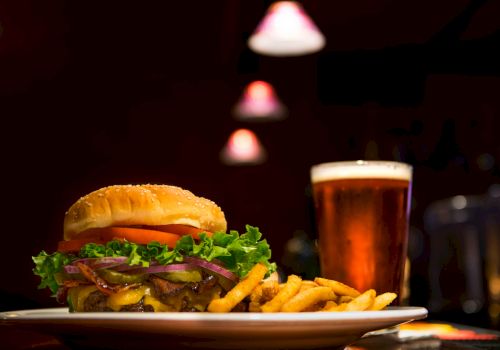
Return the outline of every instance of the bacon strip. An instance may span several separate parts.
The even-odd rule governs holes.
[[[136,283],[127,285],[111,285],[105,280],[98,275],[91,267],[80,262],[75,263],[85,278],[96,285],[97,288],[104,294],[109,295],[130,289],[131,288],[136,287],[140,285],[140,283]]]
[[[63,282],[63,286],[67,288],[69,288],[76,287],[82,284],[89,284],[88,282],[79,280],[66,280]]]
[[[114,287],[109,285],[108,284],[104,279],[97,275],[97,273],[90,267],[80,262],[75,263],[85,278],[96,285],[97,288],[103,293],[107,295],[110,295],[116,292]]]
[[[62,286],[60,286],[56,294],[56,301],[62,304],[65,304],[67,299],[68,290],[73,287],[76,287],[83,284],[89,284],[89,283],[85,281],[75,280],[65,280]]]

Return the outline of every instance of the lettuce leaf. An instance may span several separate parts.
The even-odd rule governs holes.
[[[233,229],[229,233],[215,232],[212,237],[202,233],[197,244],[190,235],[182,236],[174,249],[170,249],[165,245],[154,241],[146,245],[141,245],[130,242],[114,240],[103,244],[89,243],[83,246],[77,256],[57,252],[49,255],[44,250],[37,256],[32,258],[35,264],[34,273],[42,278],[39,288],[49,287],[53,293],[57,292],[59,286],[56,280],[56,275],[62,272],[64,266],[79,258],[93,258],[127,256],[129,265],[139,265],[146,268],[154,261],[164,265],[176,262],[182,262],[184,256],[198,257],[210,261],[216,259],[222,262],[226,268],[242,278],[246,275],[255,264],[262,263],[268,268],[268,275],[276,270],[276,264],[269,262],[271,255],[271,250],[268,244],[257,227],[247,225],[245,233],[241,235]]]
[[[182,258],[175,249],[169,250],[168,246],[157,242],[151,242],[146,245],[141,245],[126,241],[113,240],[106,243],[105,245],[101,244],[90,243],[83,246],[78,254],[79,258],[90,258],[113,257],[125,256],[128,257],[127,263],[130,265],[140,265],[147,268],[154,259],[156,261],[163,265],[178,261],[182,261]]]
[[[57,252],[49,255],[44,250],[37,256],[32,258],[36,266],[33,270],[34,274],[41,277],[41,282],[37,288],[42,289],[48,287],[52,292],[54,296],[59,288],[56,278],[56,274],[62,271],[63,266],[69,264],[77,258],[75,256]]]
[[[197,245],[191,236],[183,236],[177,244],[175,250],[178,250],[182,255],[198,257],[209,261],[216,259],[224,263],[226,268],[239,276],[240,278],[245,276],[256,263],[263,263],[268,269],[270,274],[276,270],[276,264],[269,262],[271,255],[271,250],[266,240],[261,240],[262,235],[258,228],[247,225],[245,233],[240,236],[237,231],[231,230],[228,234],[219,232],[210,237],[204,234],[200,234],[200,239]]]

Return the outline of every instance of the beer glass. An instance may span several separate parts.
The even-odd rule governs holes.
[[[407,253],[408,229],[412,176],[412,166],[403,163],[386,161],[361,161],[352,161],[325,163],[313,166],[311,172],[316,220],[319,240],[318,245],[322,277],[336,280],[352,286],[362,292],[368,289],[375,289],[377,293],[394,292],[398,294],[398,300],[394,304],[400,304],[405,261]]]

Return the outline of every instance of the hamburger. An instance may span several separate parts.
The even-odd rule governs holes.
[[[206,310],[210,301],[223,296],[258,263],[263,263],[271,274],[276,268],[275,263],[270,263],[271,251],[258,228],[247,225],[243,235],[234,230],[227,232],[227,225],[223,210],[213,202],[178,187],[166,185],[114,185],[97,190],[77,200],[65,214],[63,240],[58,243],[57,250],[50,255],[44,251],[32,258],[35,264],[33,272],[41,278],[39,289],[49,288],[55,298],[61,303],[67,303],[71,312],[120,311],[145,312],[201,312]],[[247,307],[243,301],[236,307],[235,311],[245,311]]]

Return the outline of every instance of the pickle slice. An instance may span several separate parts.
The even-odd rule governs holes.
[[[202,279],[202,274],[200,270],[188,270],[184,271],[176,271],[168,272],[156,273],[156,275],[164,279],[168,280],[172,282],[200,282]]]
[[[143,274],[135,275],[123,273],[107,269],[103,269],[97,271],[100,277],[101,277],[110,283],[117,284],[125,284],[138,283],[142,282],[146,279],[147,275]]]

